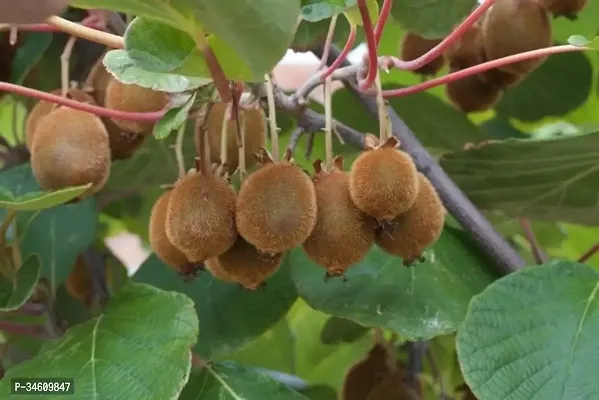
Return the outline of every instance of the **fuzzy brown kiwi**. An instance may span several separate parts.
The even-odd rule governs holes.
[[[233,246],[228,250],[216,258],[212,263],[211,268],[207,267],[216,277],[226,281],[238,283],[248,290],[254,291],[262,287],[267,279],[275,273],[279,268],[283,259],[283,253],[271,255],[260,252],[252,245],[247,242],[243,237],[239,236]]]
[[[36,179],[42,188],[48,190],[54,190],[93,183],[92,187],[79,197],[81,199],[95,193],[103,187],[109,177],[111,164],[108,134],[101,120],[93,114],[65,107],[59,107],[52,111],[41,120],[34,134],[31,152],[31,165]]]
[[[578,14],[587,4],[589,0],[540,0],[540,2],[546,9],[549,12],[555,17],[564,17],[571,20],[576,20]]]
[[[412,158],[405,152],[397,149],[398,142],[393,136],[379,146],[363,151],[353,163],[349,177],[349,186],[351,199],[359,209],[379,221],[389,221],[410,208],[415,201],[418,193],[419,185],[416,168]]]
[[[413,32],[407,32],[403,37],[400,46],[400,55],[403,60],[410,61],[418,58],[429,51],[441,42],[441,39],[427,39]],[[430,62],[426,65],[414,71],[413,72],[423,75],[434,75],[445,65],[446,59],[444,55],[441,55]]]
[[[105,51],[94,65],[88,75],[85,84],[86,88],[90,91],[90,93],[98,104],[104,106],[107,86],[112,78],[112,75],[107,70],[102,61],[106,53]]]
[[[166,225],[166,233],[169,241],[179,249],[193,263],[200,263],[223,253],[233,246],[238,235],[235,226],[235,208],[236,202],[235,193],[229,183],[224,179],[216,176],[209,172],[195,172],[178,181],[171,193],[167,208]]]
[[[528,51],[551,46],[552,42],[552,35],[551,24],[545,9],[534,0],[497,0],[487,14],[482,25],[482,29],[486,58],[492,60]],[[541,57],[503,66],[502,70],[508,71],[519,74],[528,74],[543,63],[546,57]]]
[[[91,304],[94,292],[92,279],[86,262],[83,256],[78,256],[65,282],[65,290],[70,296],[82,302],[88,306]]]
[[[25,127],[25,138],[27,147],[31,152],[34,134],[41,119],[59,106],[54,103],[41,100],[36,103],[27,116]],[[76,89],[72,89],[67,92],[66,97],[81,102],[96,105],[95,99],[82,90]],[[62,89],[58,88],[49,93],[60,96],[62,93]]]
[[[317,220],[315,228],[303,244],[303,248],[309,258],[314,262],[326,268],[328,277],[341,276],[351,266],[359,262],[364,258],[374,242],[375,221],[356,207],[351,199],[349,188],[349,175],[343,171],[343,157],[337,156],[331,169],[327,171],[323,170],[321,159],[314,162],[315,175],[313,179],[316,191],[317,207]]]
[[[364,400],[373,389],[394,372],[389,365],[389,353],[387,348],[384,344],[376,343],[369,351],[364,358],[355,363],[346,373],[344,379],[341,391],[341,400]]]
[[[501,99],[503,92],[499,87],[485,83],[477,75],[472,75],[446,84],[445,91],[448,98],[453,105],[464,113],[479,112],[486,110],[492,107]]]
[[[409,210],[392,221],[388,230],[378,232],[376,238],[377,245],[390,254],[402,257],[406,266],[410,265],[420,259],[424,250],[438,240],[443,230],[446,212],[442,202],[432,184],[422,173],[418,173],[420,185],[420,190],[415,203]]]
[[[261,147],[265,146],[266,135],[265,134],[266,127],[264,113],[259,107],[251,110],[240,110],[240,118],[242,114],[245,119],[245,152],[246,168],[252,167],[256,162],[254,154],[259,152]],[[220,102],[214,104],[208,116],[206,126],[208,137],[208,142],[210,147],[211,161],[215,163],[221,163],[221,143],[223,118],[229,104]],[[239,164],[239,149],[237,145],[237,120],[227,121],[227,162],[229,173],[233,173],[237,168]]]
[[[367,395],[366,400],[413,400],[422,399],[418,392],[405,384],[405,373],[402,369],[398,369],[375,386],[373,390]]]
[[[239,233],[246,241],[253,245],[261,252],[272,254],[282,253],[291,248],[301,244],[307,239],[316,224],[317,210],[316,192],[312,180],[301,168],[287,159],[274,163],[266,150],[262,148],[261,160],[262,166],[247,178],[243,183],[238,195],[236,220]]]
[[[156,91],[133,84],[125,84],[112,77],[106,87],[105,100],[105,106],[110,109],[131,112],[147,112],[158,111],[165,108],[168,104],[168,95],[164,92]],[[112,121],[124,131],[142,134],[151,134],[154,126],[155,122],[147,122],[129,121],[113,118]]]
[[[170,190],[162,194],[157,200],[152,208],[149,223],[149,240],[151,247],[159,259],[169,266],[180,271],[187,267],[189,261],[183,252],[182,252],[171,243],[166,234],[166,223],[167,207],[172,191]]]

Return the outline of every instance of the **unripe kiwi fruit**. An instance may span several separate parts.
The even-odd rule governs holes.
[[[113,77],[107,70],[102,61],[106,53],[105,51],[94,65],[88,74],[85,85],[91,92],[91,94],[98,104],[104,106],[107,86]]]
[[[410,265],[420,257],[425,249],[437,241],[443,230],[446,212],[442,202],[432,184],[423,174],[419,173],[420,190],[415,203],[409,210],[392,221],[388,230],[377,232],[376,242],[385,252],[403,258],[405,265]]]
[[[125,84],[112,77],[111,78],[106,88],[105,99],[105,104],[106,108],[123,111],[132,112],[147,112],[158,111],[165,108],[169,103],[168,95],[164,92],[156,91],[133,84]],[[114,123],[124,131],[142,134],[151,134],[154,126],[155,122],[146,122],[130,121],[113,118]]]
[[[540,2],[545,8],[545,9],[556,17],[562,16],[572,20],[574,20],[577,18],[577,14],[585,7],[589,0],[541,0]]]
[[[224,179],[216,176],[209,172],[198,171],[187,176],[178,181],[171,193],[167,208],[166,225],[167,238],[174,245],[193,263],[198,263],[217,256],[223,253],[233,246],[237,237],[237,232],[235,228],[235,193],[229,183]]]
[[[90,272],[83,256],[78,256],[65,282],[65,290],[70,296],[82,302],[87,306],[89,306],[93,297],[94,292],[92,279],[91,278]]]
[[[355,205],[362,211],[379,221],[387,221],[408,210],[416,199],[419,188],[415,164],[409,154],[396,148],[399,142],[393,137],[376,147],[364,150],[357,158],[352,165],[349,177],[349,186],[351,198]]]
[[[171,196],[171,189],[162,194],[157,200],[152,208],[149,225],[149,241],[151,246],[157,257],[167,265],[178,270],[183,270],[189,262],[185,254],[173,245],[168,238],[166,234],[166,220],[168,203]]]
[[[242,184],[238,195],[236,220],[239,233],[248,242],[256,247],[259,251],[271,254],[282,253],[291,248],[301,244],[306,240],[316,225],[317,209],[316,193],[312,180],[301,168],[287,159],[277,163],[273,162],[267,151],[263,147],[261,157],[262,166],[247,178]]]
[[[370,392],[366,398],[366,400],[409,400],[420,399],[421,397],[418,392],[406,384],[404,380],[405,378],[405,373],[402,369],[398,369],[375,386],[375,388]]]
[[[494,106],[501,98],[503,94],[502,90],[496,86],[488,84],[475,75],[472,75],[446,84],[445,91],[448,98],[453,105],[464,113],[479,112],[484,111]]]
[[[95,193],[103,187],[109,177],[111,164],[111,160],[108,134],[101,120],[93,114],[65,107],[57,107],[40,121],[34,134],[31,152],[31,165],[36,179],[41,187],[46,190],[55,190],[92,183],[91,187],[78,198],[81,199]]]
[[[552,42],[552,35],[551,24],[545,9],[534,0],[497,0],[487,13],[482,26],[485,53],[488,59],[492,60],[528,51],[551,46]],[[539,66],[547,57],[541,57],[502,66],[503,70],[519,74],[527,74]]]
[[[245,110],[239,109],[240,125],[241,125],[241,116],[245,117],[245,154],[246,168],[249,168],[256,164],[256,159],[253,155],[259,152],[261,147],[265,146],[266,138],[265,132],[266,128],[264,113],[261,108],[255,108],[250,110]],[[228,107],[228,103],[219,102],[213,105],[207,118],[206,126],[211,157],[211,161],[215,163],[221,163],[221,144],[223,121],[226,111]],[[239,148],[237,144],[237,120],[227,120],[227,159],[228,171],[232,174],[238,168],[239,162]]]
[[[389,365],[389,353],[385,345],[376,343],[369,351],[365,357],[357,362],[346,372],[341,392],[341,400],[365,400],[370,392],[387,377],[393,373]]]
[[[55,103],[39,100],[28,114],[25,125],[25,134],[26,146],[31,152],[34,134],[41,119],[59,106]],[[75,100],[79,102],[97,105],[94,99],[90,95],[83,91],[78,89],[72,89],[67,92],[66,97]],[[62,95],[62,89],[58,88],[50,92],[50,94],[58,95]]]
[[[403,37],[400,46],[400,55],[403,60],[410,61],[420,57],[432,49],[442,41],[439,39],[427,39],[413,32],[407,32]],[[435,75],[444,65],[446,61],[445,56],[441,55],[430,62],[426,65],[414,71],[413,72],[423,75]]]
[[[274,274],[279,268],[283,259],[283,253],[271,255],[260,252],[253,246],[239,236],[233,246],[224,253],[206,263],[207,268],[213,275],[221,280],[238,283],[246,289],[254,291],[262,287],[266,280]]]
[[[375,221],[356,207],[351,199],[349,188],[349,175],[343,171],[343,159],[340,155],[334,158],[334,164],[329,171],[322,170],[322,160],[318,160],[314,163],[315,175],[313,179],[316,192],[317,206],[317,220],[315,228],[303,244],[303,248],[306,254],[313,262],[326,268],[328,276],[340,276],[351,266],[359,262],[364,258],[374,242]]]

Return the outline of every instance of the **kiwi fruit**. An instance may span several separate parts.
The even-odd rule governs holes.
[[[442,202],[432,184],[422,173],[418,173],[420,189],[415,203],[409,210],[392,221],[390,229],[378,232],[376,238],[376,244],[386,252],[390,254],[402,257],[406,266],[412,265],[416,260],[420,259],[424,250],[438,240],[443,230],[446,212]]]
[[[326,268],[328,277],[335,276],[340,276],[351,266],[359,262],[364,258],[374,242],[375,221],[357,208],[351,200],[349,188],[349,175],[343,171],[343,157],[337,156],[334,160],[333,167],[328,171],[323,170],[321,159],[314,162],[315,175],[313,179],[316,193],[317,205],[317,215],[315,228],[303,244],[304,251],[313,262]]]
[[[402,59],[406,61],[410,61],[420,57],[432,49],[442,41],[441,39],[427,39],[413,32],[407,32],[403,37],[400,46],[400,54]],[[446,61],[445,56],[441,55],[430,62],[426,65],[414,71],[413,72],[423,75],[435,75],[444,65]]]
[[[371,391],[393,373],[389,365],[389,359],[390,355],[386,345],[377,342],[369,351],[364,358],[355,363],[346,373],[344,379],[341,391],[341,400],[362,400],[366,399]]]
[[[492,60],[520,53],[550,46],[552,42],[552,33],[550,20],[545,9],[534,0],[497,0],[487,13],[482,25],[482,29],[485,52],[488,59]],[[542,64],[546,57],[540,57],[503,66],[501,69],[518,74],[528,74]]]
[[[378,146],[367,149],[361,153],[353,163],[349,176],[349,187],[351,199],[359,209],[379,221],[389,221],[408,210],[416,200],[419,188],[415,164],[409,154],[396,148],[399,144],[398,140],[392,137]]]
[[[465,113],[480,112],[488,109],[494,106],[502,97],[503,91],[498,87],[485,82],[476,75],[472,75],[446,84],[445,89],[446,94],[451,103],[458,109]]]
[[[405,376],[403,369],[398,369],[376,385],[366,398],[366,400],[417,400],[421,399],[420,394],[410,387],[404,382]]]
[[[265,146],[266,138],[265,132],[266,128],[264,113],[260,107],[248,110],[239,109],[241,122],[241,114],[245,119],[245,152],[246,168],[249,168],[256,164],[256,159],[253,155],[260,151],[261,147]],[[220,102],[214,104],[211,109],[207,118],[206,126],[211,157],[211,161],[215,163],[221,163],[221,141],[224,115],[228,107],[228,103]],[[227,164],[229,173],[233,173],[238,168],[239,162],[239,149],[237,143],[237,120],[228,120],[227,125]]]
[[[82,302],[87,306],[90,306],[93,298],[94,292],[93,284],[90,272],[83,256],[78,256],[64,284],[66,292],[72,297]]]
[[[283,259],[283,253],[271,255],[260,252],[252,245],[247,242],[243,237],[239,236],[233,246],[224,253],[207,263],[207,269],[212,272],[214,276],[222,280],[238,283],[246,289],[254,291],[262,287],[267,279],[275,273],[279,268]]]
[[[178,270],[184,269],[189,262],[185,254],[173,245],[169,240],[166,234],[166,219],[168,202],[171,196],[171,189],[162,194],[157,200],[152,208],[149,224],[149,241],[151,246],[157,257],[167,265]]]
[[[564,17],[571,20],[576,20],[579,12],[585,7],[589,0],[540,0],[540,4],[544,6],[547,11],[551,13],[555,17]]]
[[[98,104],[104,106],[105,102],[107,86],[113,77],[107,70],[102,61],[107,52],[104,52],[102,55],[94,65],[88,74],[85,85],[87,90],[88,90]]]
[[[449,47],[446,53],[446,57],[448,58],[449,67],[454,70],[464,69],[484,62],[484,48],[482,32],[480,24],[475,24],[468,30],[453,44]]]
[[[96,116],[90,113],[66,107],[58,107],[40,120],[34,133],[31,151],[31,164],[35,178],[43,190],[55,190],[92,183],[92,187],[79,197],[80,199],[95,193],[103,187],[109,177],[111,164],[108,134],[101,120]]]
[[[13,24],[30,24],[41,23],[47,18],[54,15],[61,15],[64,10],[68,7],[70,0],[47,0],[43,1],[35,0],[21,0],[17,2],[4,1],[0,2],[0,23]]]
[[[232,187],[226,180],[211,173],[199,171],[192,173],[178,181],[171,192],[167,207],[166,222],[166,233],[168,240],[184,254],[191,263],[199,263],[222,254],[233,246],[238,235],[235,226],[235,212],[236,198]]]
[[[39,100],[28,114],[25,125],[25,134],[26,146],[31,152],[34,134],[41,119],[59,106],[55,103]],[[67,92],[66,97],[81,102],[96,105],[95,100],[88,94],[85,91],[77,89],[72,89]],[[50,92],[50,94],[58,95],[62,95],[62,89],[58,88]]]
[[[282,253],[291,248],[302,244],[308,237],[316,225],[317,211],[316,192],[312,181],[308,174],[290,160],[290,156],[277,163],[273,162],[266,149],[262,148],[258,158],[262,165],[242,183],[238,196],[236,221],[239,234],[248,242],[264,253],[275,254]]]
[[[159,91],[155,91],[135,84],[125,84],[111,77],[106,88],[105,99],[105,106],[110,109],[131,112],[149,112],[158,111],[165,108],[169,102],[167,93]],[[124,131],[142,134],[151,134],[154,126],[155,122],[148,122],[130,121],[113,118],[113,122]]]

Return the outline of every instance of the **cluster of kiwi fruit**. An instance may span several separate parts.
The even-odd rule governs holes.
[[[556,17],[562,16],[573,20],[589,0],[497,0],[475,24],[454,44],[441,56],[415,72],[424,75],[434,75],[447,63],[451,73],[489,61],[521,53],[551,46],[552,42],[552,30],[549,13]],[[546,57],[540,57],[510,64],[473,75],[446,84],[446,93],[451,103],[464,113],[484,111],[494,106],[502,97],[505,90],[519,84],[545,61]],[[400,51],[403,59],[410,60],[420,57],[438,44],[441,39],[433,40],[424,38],[413,32],[408,32],[402,39]]]
[[[26,145],[31,154],[31,163],[34,174],[40,186],[46,190],[56,190],[68,187],[93,184],[88,190],[80,196],[79,200],[98,192],[105,184],[110,174],[111,161],[130,157],[152,131],[153,123],[144,123],[105,118],[101,118],[93,114],[41,100],[37,102],[28,115],[25,128]],[[90,72],[85,86],[81,90],[75,85],[64,94],[67,98],[83,103],[102,106],[111,109],[133,112],[155,111],[165,108],[168,104],[168,95],[164,92],[155,91],[138,86],[121,83],[107,72],[100,59]],[[62,89],[54,89],[51,94],[63,95]]]

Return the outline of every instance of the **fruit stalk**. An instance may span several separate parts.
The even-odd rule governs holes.
[[[186,125],[184,123],[179,129],[177,133],[175,145],[175,154],[178,167],[178,174],[179,178],[183,178],[186,174],[183,152],[183,143]]]
[[[239,122],[239,126],[238,137],[240,139],[239,146],[239,166],[238,164],[240,179],[240,183],[243,182],[246,176],[246,165],[245,150],[246,128],[246,123],[245,114],[240,114],[242,115],[238,115]]]
[[[276,108],[274,96],[274,87],[271,79],[269,74],[265,74],[265,79],[267,95],[268,105],[268,118],[271,136],[271,149],[272,157],[274,162],[279,162],[279,152],[278,133],[278,129],[276,119]]]
[[[111,48],[120,49],[124,48],[124,39],[120,36],[98,30],[76,23],[67,20],[57,16],[51,16],[45,20],[45,22],[61,31],[77,37],[101,44],[103,44]]]
[[[329,49],[331,45],[334,35],[338,15],[334,15],[331,19],[326,39],[324,45],[324,51],[317,71],[323,70],[326,66],[326,60],[328,57]]]
[[[66,97],[69,90],[70,81],[69,72],[70,59],[77,37],[75,36],[70,36],[60,57],[61,69],[61,96]]]
[[[377,70],[375,81],[376,89],[376,100],[378,109],[379,129],[379,137],[381,144],[391,136],[391,124],[387,110],[387,105],[383,96],[383,92],[382,87],[380,76],[380,71]]]
[[[330,77],[325,79],[324,87],[325,113],[325,144],[326,164],[327,168],[331,168],[333,160],[332,127],[333,116],[332,113],[332,104],[331,81]]]
[[[362,20],[368,49],[368,72],[366,77],[359,85],[360,88],[364,90],[369,89],[372,85],[376,77],[376,73],[378,69],[378,65],[377,44],[375,38],[374,31],[366,2],[366,0],[357,0],[357,2]]]
[[[599,251],[599,242],[595,244],[584,253],[581,256],[578,260],[579,263],[584,263]]]
[[[196,34],[195,39],[197,48],[201,51],[204,56],[205,62],[211,75],[215,87],[223,102],[229,102],[232,97],[232,92],[221,65],[206,39],[202,30]]]
[[[225,170],[227,169],[228,155],[227,146],[228,148],[228,122],[230,119],[232,112],[232,108],[233,108],[231,104],[228,104],[223,115],[223,118],[221,130],[221,135],[220,152],[221,164]]]

